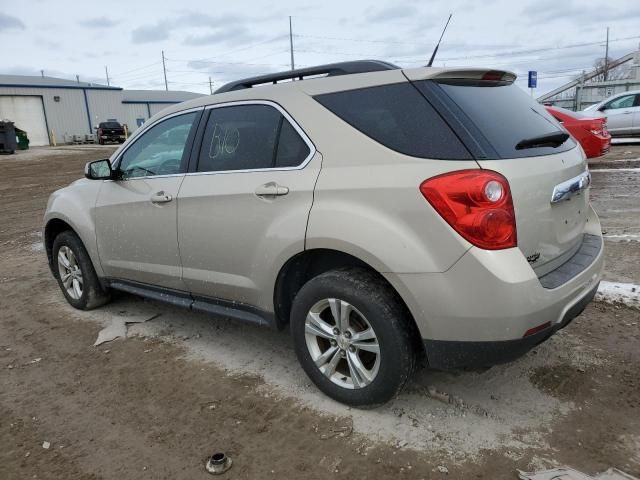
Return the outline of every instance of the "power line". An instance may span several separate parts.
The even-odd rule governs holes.
[[[599,41],[552,47],[544,47],[533,49],[527,49],[504,52],[500,52],[493,54],[484,54],[468,56],[464,56],[444,58],[440,59],[442,61],[460,60],[482,58],[493,58],[505,56],[515,56],[525,54],[529,54],[550,51],[583,47],[588,46],[601,45],[603,41]],[[610,40],[610,42],[616,42],[636,39],[640,39],[640,36],[633,36]],[[408,63],[415,63],[413,62],[407,62]]]
[[[220,58],[222,56],[228,55],[253,48],[259,46],[281,39],[285,38],[289,35],[282,34],[264,41],[248,45],[247,46],[232,50],[210,57],[198,59],[183,60],[175,59],[172,61],[193,62],[201,62],[208,61],[214,59]]]

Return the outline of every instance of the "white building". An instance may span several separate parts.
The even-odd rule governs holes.
[[[0,120],[12,120],[17,127],[27,132],[31,146],[49,145],[53,143],[63,143],[73,136],[95,133],[94,127],[100,122],[114,120],[126,125],[131,133],[152,116],[169,105],[195,98],[202,94],[180,91],[126,90],[119,87],[108,86],[48,77],[9,75],[0,75]]]

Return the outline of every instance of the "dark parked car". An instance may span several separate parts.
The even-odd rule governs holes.
[[[97,128],[97,139],[99,144],[103,145],[107,142],[112,142],[123,143],[126,139],[124,127],[117,122],[113,121],[106,122],[101,122]]]

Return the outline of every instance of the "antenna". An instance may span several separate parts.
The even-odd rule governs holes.
[[[436,46],[427,65],[425,66],[429,67],[433,66],[432,65],[438,50],[440,44],[446,30],[452,17],[452,14],[450,14]]]

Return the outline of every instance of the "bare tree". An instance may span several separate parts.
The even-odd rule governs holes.
[[[589,79],[588,82],[596,83],[605,81],[605,71],[607,64],[609,68],[606,77],[607,80],[621,80],[630,78],[631,72],[631,66],[629,62],[616,66],[615,60],[611,58],[608,59],[608,63],[604,58],[598,58],[593,64],[596,75]]]

